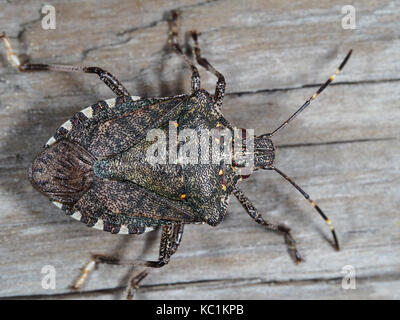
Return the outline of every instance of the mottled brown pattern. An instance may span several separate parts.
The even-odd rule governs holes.
[[[152,164],[145,160],[147,155],[147,150],[154,142],[143,139],[125,152],[117,154],[112,157],[98,161],[95,165],[95,171],[101,172],[102,176],[117,180],[127,180],[137,184],[148,190],[155,192],[155,193],[173,200],[181,200],[181,195],[186,193],[184,178],[181,166],[176,164]],[[166,143],[168,143],[168,129],[164,130],[167,139]]]
[[[210,164],[189,164],[183,165],[183,170],[187,195],[187,201],[191,206],[195,210],[201,214],[203,220],[209,224],[214,226],[220,223],[226,214],[229,198],[233,188],[238,182],[240,178],[233,170],[232,163],[213,163],[211,146],[209,152]],[[201,89],[192,95],[194,96],[188,100],[188,112],[182,114],[179,120],[179,129],[194,129],[199,137],[201,134],[201,130],[207,129],[208,130],[225,128],[229,130],[233,137],[233,128],[223,116],[218,111],[209,93]]]
[[[95,177],[91,189],[76,202],[71,211],[79,211],[83,217],[91,217],[95,220],[101,219],[106,222],[115,226],[125,225],[129,227],[130,225],[144,229],[146,226],[151,227],[157,227],[167,222],[177,222],[182,221],[190,223],[191,222],[199,221],[198,215],[188,206],[182,203],[175,203],[170,201],[131,182],[111,180]]]
[[[103,110],[81,125],[73,128],[68,135],[68,138],[80,144],[97,157],[107,157],[125,150],[137,143],[141,139],[146,136],[147,130],[154,128],[157,121],[164,122],[164,117],[182,101],[178,95],[177,99],[173,97],[168,100],[163,99],[159,102],[155,99],[144,99],[137,101],[133,101],[129,96],[124,99],[118,98],[113,108],[108,108]]]
[[[74,203],[80,199],[83,194],[90,188],[93,178],[92,166],[95,159],[89,153],[80,146],[68,140],[62,140],[49,147],[44,149],[44,151],[37,156],[29,170],[29,179],[34,187],[53,201],[58,201],[64,204],[69,205]]]

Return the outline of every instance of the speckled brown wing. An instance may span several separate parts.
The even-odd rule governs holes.
[[[167,223],[192,223],[201,221],[200,215],[184,202],[171,200],[144,188],[130,181],[120,180],[113,180],[96,176],[93,171],[94,157],[78,144],[67,139],[62,139],[46,149],[36,157],[29,171],[29,178],[33,186],[69,215],[91,227],[114,233],[126,233],[139,234],[156,228]]]
[[[106,157],[119,153],[127,149],[145,137],[148,131],[153,128],[157,128],[160,124],[173,118],[177,115],[187,96],[182,95],[165,99],[141,99],[134,101],[129,97],[121,98],[117,98],[114,106],[107,108],[99,113],[74,127],[70,131],[66,136],[69,140],[76,142],[97,158]]]
[[[74,205],[71,209],[66,209],[67,213],[73,216],[91,227],[96,226],[112,233],[132,233],[139,234],[167,223],[188,223],[201,222],[198,214],[185,204],[169,200],[152,192],[148,191],[133,183],[128,181],[119,181],[103,179],[95,176],[91,187]]]
[[[49,139],[42,153],[37,156],[30,169],[29,175],[32,185],[65,211],[74,218],[92,227],[115,233],[141,233],[167,223],[182,222],[199,222],[200,218],[190,207],[183,203],[174,201],[152,192],[130,181],[113,180],[96,176],[93,171],[93,165],[99,159],[119,153],[134,145],[145,137],[148,130],[178,116],[187,96],[182,95],[168,98],[154,98],[124,97],[100,102],[87,108],[76,114],[59,128],[54,136]]]

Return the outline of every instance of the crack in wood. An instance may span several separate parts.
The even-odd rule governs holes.
[[[293,87],[278,88],[268,89],[260,89],[252,91],[245,91],[229,92],[225,93],[225,96],[238,96],[258,94],[266,93],[285,92],[296,90],[300,90],[306,88],[310,88],[321,87],[321,82],[316,84],[309,84]],[[334,82],[330,84],[330,86],[351,85],[375,84],[381,84],[395,82],[399,82],[400,78],[394,78],[392,79],[378,79],[370,80],[348,81]]]
[[[163,291],[185,289],[189,286],[198,288],[205,287],[219,287],[258,286],[267,286],[271,287],[282,286],[300,286],[324,283],[328,284],[339,283],[343,280],[343,276],[333,276],[335,277],[319,278],[289,279],[287,280],[265,280],[261,278],[247,278],[225,279],[210,279],[180,282],[147,285],[143,285],[139,288],[142,293],[158,291]],[[54,298],[86,296],[118,293],[127,289],[123,286],[118,286],[118,287],[76,292],[69,292],[46,295],[25,295],[5,297],[0,297],[0,300],[7,299],[35,299]],[[389,274],[381,275],[377,274],[360,276],[356,277],[357,283],[366,283],[369,281],[400,281],[400,273],[387,273]]]

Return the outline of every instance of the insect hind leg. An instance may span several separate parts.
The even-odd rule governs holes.
[[[90,273],[94,270],[97,265],[102,263],[107,264],[116,265],[138,267],[136,266],[146,267],[146,269],[137,275],[132,277],[127,288],[127,299],[133,299],[141,281],[149,274],[148,268],[159,268],[165,266],[169,261],[171,257],[176,251],[182,239],[183,229],[184,223],[169,225],[164,225],[162,228],[162,233],[160,243],[159,259],[157,261],[135,260],[123,260],[119,258],[100,254],[93,254],[89,260],[82,269],[81,274],[72,286],[72,289],[79,290],[85,283]]]

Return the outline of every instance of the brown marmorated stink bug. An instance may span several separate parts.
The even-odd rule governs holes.
[[[168,263],[180,244],[185,224],[207,223],[212,226],[218,225],[225,216],[230,196],[234,194],[251,218],[268,229],[281,233],[295,262],[303,261],[287,226],[266,221],[237,185],[239,181],[249,176],[251,172],[241,159],[250,154],[254,170],[274,170],[290,183],[307,199],[329,226],[337,249],[339,245],[332,223],[313,200],[293,181],[285,174],[274,166],[275,150],[271,138],[307,107],[330,84],[345,65],[351,54],[351,50],[333,75],[286,121],[272,132],[258,136],[248,135],[246,129],[237,129],[226,120],[221,112],[225,89],[225,78],[201,55],[196,32],[191,32],[196,60],[199,64],[218,78],[214,96],[200,88],[200,78],[197,68],[183,51],[179,43],[176,23],[178,12],[172,12],[172,18],[169,22],[170,29],[169,42],[173,50],[182,57],[192,72],[190,93],[160,98],[143,98],[131,96],[127,90],[112,74],[98,67],[84,67],[63,65],[22,63],[13,51],[9,40],[4,33],[0,37],[4,41],[10,63],[20,71],[56,71],[94,73],[116,94],[116,98],[99,102],[80,111],[62,125],[48,141],[29,169],[29,179],[33,186],[67,214],[91,227],[117,234],[140,234],[161,227],[162,231],[158,261],[126,261],[103,255],[93,255],[72,287],[79,289],[84,283],[89,274],[98,263],[139,266],[146,268],[130,280],[127,297],[132,298],[138,285],[148,274],[148,268],[159,268]],[[150,162],[149,154],[160,160],[167,159],[162,149],[153,148],[162,141],[162,137],[167,137],[168,145],[174,144],[179,155],[171,162],[172,147],[168,147],[169,161]],[[184,139],[168,136],[174,129],[178,135],[188,130],[195,134],[195,138]],[[203,152],[198,146],[201,141],[218,146]],[[191,156],[195,155],[196,162],[187,161],[188,146],[192,147]],[[207,130],[228,135],[212,136],[206,134]],[[161,134],[157,138],[149,139],[150,132]],[[205,160],[212,158],[212,162],[197,162],[200,156]],[[238,140],[243,144],[238,149],[232,146]],[[219,153],[225,151],[224,157]]]

